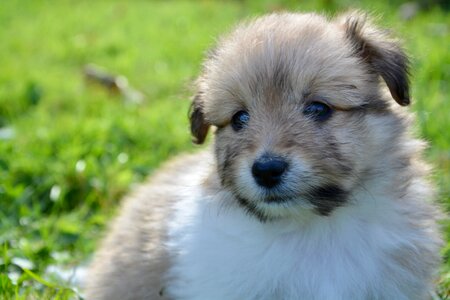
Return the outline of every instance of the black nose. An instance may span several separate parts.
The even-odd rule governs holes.
[[[271,155],[266,154],[261,157],[255,161],[252,167],[252,173],[254,178],[258,185],[263,186],[261,187],[271,188],[275,186],[280,183],[283,174],[286,170],[289,164],[283,159],[279,157]]]

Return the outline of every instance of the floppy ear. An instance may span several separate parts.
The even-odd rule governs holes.
[[[197,144],[202,144],[206,138],[210,125],[205,119],[203,109],[203,95],[200,91],[194,98],[190,108],[189,115],[191,129],[191,133],[193,137],[193,142]]]
[[[362,60],[368,64],[371,70],[381,76],[386,83],[392,96],[398,104],[405,106],[410,104],[409,91],[409,62],[408,58],[397,42],[393,39],[389,37],[387,33],[377,29],[367,22],[367,16],[361,13],[353,12],[343,17],[343,21],[346,36],[352,44],[354,51],[354,55],[359,56]]]

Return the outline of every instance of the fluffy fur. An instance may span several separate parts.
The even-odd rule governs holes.
[[[424,144],[410,135],[412,117],[403,106],[409,104],[408,60],[396,41],[371,25],[362,14],[353,13],[331,20],[315,14],[285,14],[268,15],[237,27],[231,34],[220,40],[205,62],[191,112],[191,129],[196,142],[203,142],[211,125],[216,128],[214,150],[182,157],[169,165],[126,201],[93,263],[87,285],[87,299],[426,299],[432,289],[432,279],[439,262],[438,252],[440,240],[436,223],[437,212],[431,203],[434,191],[426,179],[429,169],[420,158]],[[252,175],[252,164],[267,152],[283,158],[289,165],[279,185],[270,189],[259,186]],[[318,101],[327,104],[333,111],[329,119],[320,123],[304,114],[305,106]],[[251,119],[242,130],[236,131],[231,124],[235,112],[247,111]]]

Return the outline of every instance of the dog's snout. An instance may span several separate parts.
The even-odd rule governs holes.
[[[266,154],[261,157],[255,161],[252,167],[252,173],[254,178],[258,185],[267,188],[271,188],[275,186],[281,182],[282,176],[288,168],[288,163],[282,158],[275,156]]]

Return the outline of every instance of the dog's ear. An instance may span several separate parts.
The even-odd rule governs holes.
[[[377,29],[370,24],[367,19],[367,15],[359,12],[351,12],[342,17],[340,22],[344,27],[346,36],[352,44],[354,50],[354,54],[361,58],[363,62],[367,63],[372,72],[375,72],[383,78],[387,85],[393,98],[395,99],[397,103],[403,106],[410,104],[409,91],[409,62],[408,58],[397,42],[393,39],[389,37],[387,33]]]
[[[190,125],[191,129],[191,133],[193,137],[193,142],[197,144],[202,144],[206,138],[210,125],[205,119],[203,108],[203,93],[198,92],[195,96],[192,102],[189,113]]]

